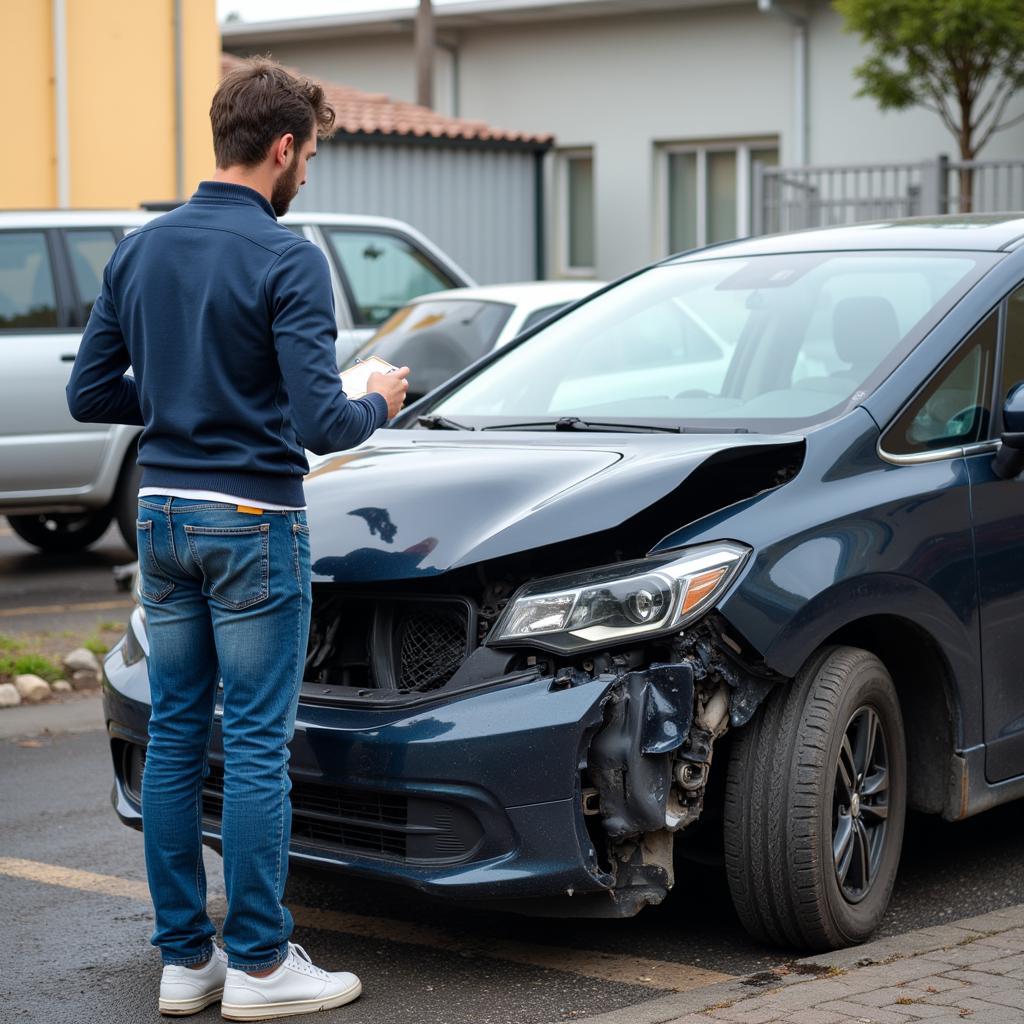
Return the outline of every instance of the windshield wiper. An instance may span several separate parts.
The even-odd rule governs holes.
[[[417,420],[418,424],[428,429],[465,430],[475,430],[476,428],[437,414],[420,415]]]
[[[548,429],[559,431],[600,431],[623,432],[655,432],[682,433],[684,428],[677,426],[638,424],[615,422],[587,421],[575,416],[568,416],[552,420],[500,424],[482,427],[481,430]]]

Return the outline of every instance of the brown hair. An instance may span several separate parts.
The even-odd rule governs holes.
[[[333,131],[335,113],[327,101],[322,86],[307,78],[294,75],[272,59],[261,57],[251,57],[243,61],[223,78],[214,96],[210,110],[216,164],[221,168],[239,165],[250,167],[260,163],[275,140],[288,133],[294,134],[297,147],[306,143],[315,127],[318,138],[328,137]]]

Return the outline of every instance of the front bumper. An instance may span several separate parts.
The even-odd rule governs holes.
[[[293,806],[292,859],[409,886],[431,894],[476,901],[538,901],[575,894],[599,894],[611,889],[612,879],[600,867],[583,815],[580,772],[589,740],[603,721],[602,706],[616,679],[608,675],[565,687],[548,677],[454,696],[436,704],[402,709],[354,709],[299,703],[289,765]],[[146,658],[127,664],[124,640],[106,657],[103,701],[114,761],[113,805],[123,823],[141,829],[140,786],[149,711]],[[211,739],[210,773],[204,784],[204,840],[219,847],[223,754],[218,720]]]

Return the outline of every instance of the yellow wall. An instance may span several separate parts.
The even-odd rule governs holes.
[[[70,184],[71,207],[135,207],[140,201],[174,199],[176,184],[173,0],[65,0],[66,19]],[[19,141],[20,160],[0,170],[0,208],[51,206],[58,203],[57,185],[52,30],[52,0],[22,0],[5,6],[0,41],[0,88],[5,110],[17,113],[7,124]],[[218,80],[220,41],[213,0],[182,0],[182,23],[184,156],[184,198],[190,194],[199,180],[213,172],[213,159],[208,110]]]
[[[0,207],[49,207],[57,202],[54,97],[52,78],[52,42],[49,0],[22,0],[4,5],[0,33],[0,100],[8,148],[5,159],[0,162]]]

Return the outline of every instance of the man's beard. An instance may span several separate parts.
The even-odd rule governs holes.
[[[298,181],[299,174],[298,151],[296,148],[291,164],[274,185],[270,201],[276,216],[280,218],[287,213],[291,202],[297,194],[299,188]]]

